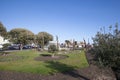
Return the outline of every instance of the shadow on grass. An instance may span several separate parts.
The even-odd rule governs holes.
[[[67,65],[56,61],[48,61],[45,63],[49,64],[45,66],[48,67],[52,69],[53,69],[53,73],[55,71],[57,71],[65,75],[71,76],[72,77],[77,78],[81,80],[81,79],[84,80],[91,80],[79,74],[77,70],[74,69],[74,67],[70,66]],[[52,73],[51,72],[51,74],[52,74]]]

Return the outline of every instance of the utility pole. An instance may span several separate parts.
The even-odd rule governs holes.
[[[83,37],[84,42],[84,46],[86,49],[86,42],[84,38]]]
[[[73,38],[73,50],[75,50],[75,40]]]
[[[42,47],[44,51],[44,34],[43,32],[42,41]]]
[[[58,36],[56,36],[57,46],[57,50],[59,50],[58,41]]]
[[[90,44],[89,41],[89,37],[88,40],[88,44]]]

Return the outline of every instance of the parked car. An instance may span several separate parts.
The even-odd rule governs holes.
[[[24,45],[23,48],[24,49],[32,49],[32,46],[28,45]]]
[[[20,44],[13,44],[7,48],[10,50],[19,50],[20,48]]]
[[[19,46],[9,46],[9,48],[7,49],[12,50],[19,50],[20,49]]]

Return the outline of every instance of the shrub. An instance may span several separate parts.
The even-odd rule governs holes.
[[[53,53],[55,53],[57,51],[57,47],[54,45],[50,45],[48,48],[48,52]]]
[[[8,49],[8,46],[12,45],[8,43],[5,44],[3,44],[3,48],[1,49],[6,50]]]
[[[94,44],[93,51],[94,55],[95,55],[94,59],[98,62],[100,66],[105,67],[111,67],[109,68],[120,70],[120,30],[118,30],[118,26],[116,23],[115,27],[115,31],[114,29],[112,33],[111,31],[107,33],[104,32],[103,34],[102,30],[96,34],[95,38],[93,38],[94,43],[93,46]],[[112,27],[110,25],[110,31]]]
[[[113,34],[109,32],[110,33],[106,33],[98,32],[94,39],[93,38],[94,44],[94,51],[93,52],[95,55],[96,60],[98,60],[101,65],[111,67],[119,67],[120,63],[119,60],[120,62],[120,52],[119,54],[120,50],[120,40],[119,42],[120,38],[120,32],[116,26],[116,29],[115,29]]]

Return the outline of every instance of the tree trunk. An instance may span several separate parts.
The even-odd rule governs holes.
[[[54,56],[54,52],[52,55],[52,58],[54,58],[55,54]]]

